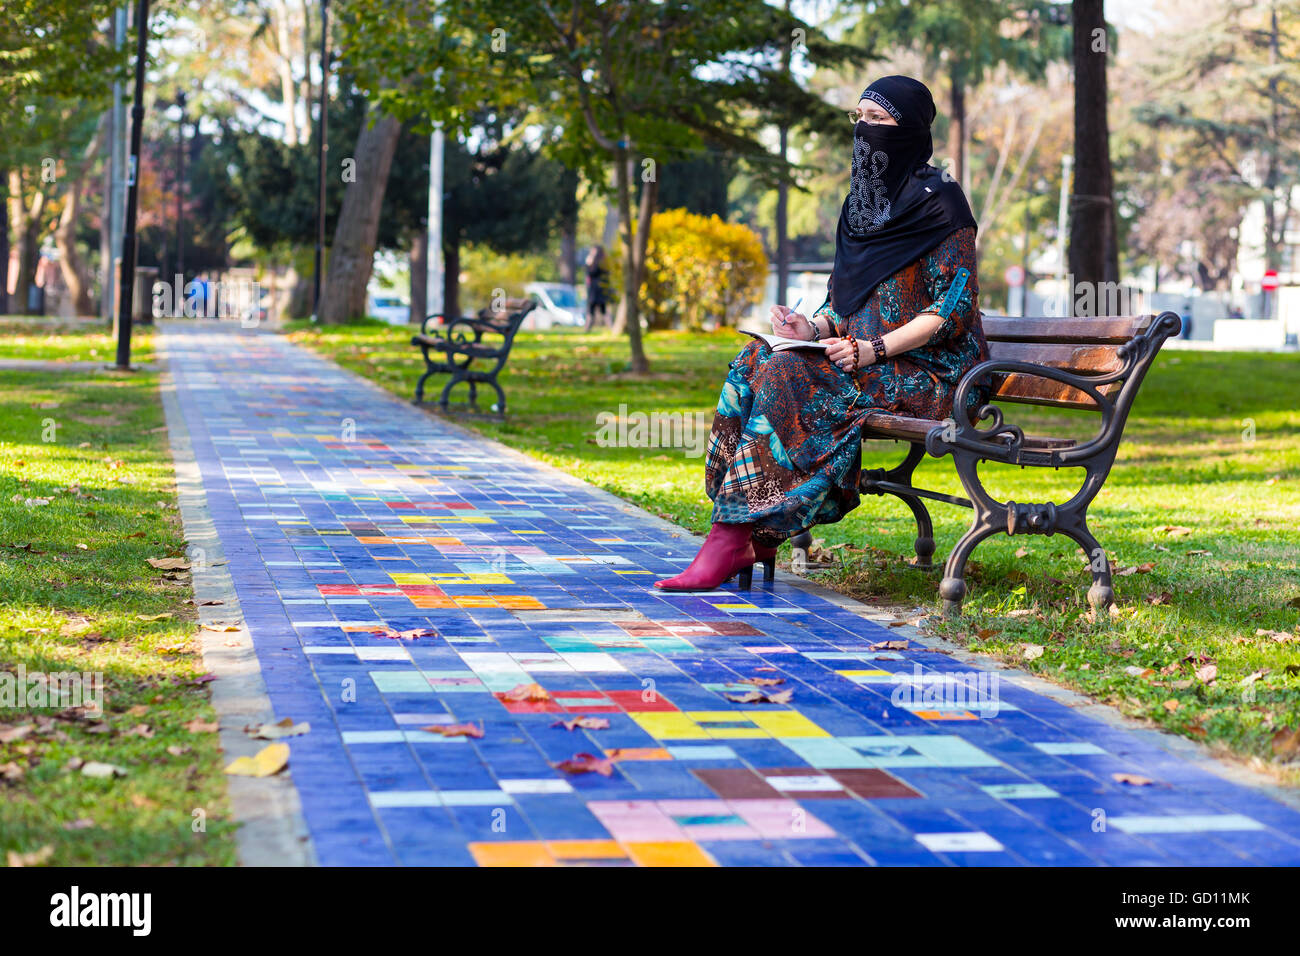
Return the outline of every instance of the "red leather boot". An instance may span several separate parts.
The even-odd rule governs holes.
[[[654,582],[655,587],[671,591],[713,590],[738,572],[752,574],[752,566],[755,560],[751,540],[753,524],[734,524],[714,523],[699,552],[688,568],[675,577]]]
[[[774,579],[775,566],[778,546],[766,547],[753,543],[754,563],[762,563],[764,571],[763,578],[764,584],[771,584]],[[741,575],[741,587],[747,589],[750,585],[749,577],[752,573],[752,566],[748,575],[742,570]]]

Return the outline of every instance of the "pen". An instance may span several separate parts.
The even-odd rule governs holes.
[[[803,296],[801,296],[796,302],[794,306],[790,309],[788,314],[792,314],[795,313],[801,304]],[[789,325],[786,316],[781,316],[781,322],[783,326]]]

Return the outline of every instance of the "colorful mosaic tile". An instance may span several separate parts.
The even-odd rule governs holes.
[[[973,697],[948,692],[969,678],[951,658],[913,642],[872,650],[898,633],[784,581],[740,594],[733,583],[708,594],[661,594],[650,583],[684,567],[697,543],[590,487],[423,412],[276,336],[164,323],[160,336],[211,512],[275,714],[311,723],[311,733],[290,739],[290,769],[318,858],[326,865],[429,863],[488,866],[943,865],[1300,864],[1300,814],[1270,796],[1221,778],[1141,737],[979,669]],[[740,704],[728,699],[762,676],[793,692],[786,704]],[[568,774],[559,766],[579,753],[608,758],[610,773]],[[443,736],[428,727],[472,722],[483,737]],[[1112,778],[1118,771],[1148,776],[1154,787],[1126,787]],[[519,684],[540,684],[546,700],[512,700]],[[598,719],[588,727],[564,725],[579,715]],[[355,440],[342,440],[345,419],[355,424]]]

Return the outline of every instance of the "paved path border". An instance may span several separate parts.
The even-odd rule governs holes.
[[[179,508],[192,566],[193,591],[200,623],[240,620],[240,632],[199,631],[204,667],[221,678],[211,683],[212,703],[218,715],[223,762],[242,756],[252,756],[268,742],[250,739],[242,727],[275,720],[251,637],[242,624],[243,616],[219,536],[215,532],[188,428],[177,401],[175,384],[169,368],[163,372],[160,389],[172,455]],[[236,836],[239,863],[248,866],[312,866],[317,862],[290,769],[270,778],[226,776],[231,815],[239,827]],[[220,600],[220,605],[204,606],[201,601]],[[239,647],[226,646],[234,638],[239,638]]]

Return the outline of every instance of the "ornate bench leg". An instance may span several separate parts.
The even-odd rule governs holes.
[[[464,380],[462,376],[453,373],[451,377],[442,390],[439,401],[439,406],[444,412],[448,410],[449,404],[449,396],[454,386]]]
[[[888,493],[901,499],[910,507],[917,523],[917,536],[914,541],[914,549],[917,557],[916,568],[930,571],[935,547],[931,517],[923,501],[919,497],[892,490],[887,491],[876,490],[875,481],[888,481],[911,486],[914,469],[925,456],[925,447],[922,443],[912,442],[908,453],[904,461],[890,469],[872,469],[863,472],[859,484],[859,489],[862,493],[880,495]]]
[[[977,514],[973,524],[957,543],[946,560],[943,578],[938,589],[943,602],[943,613],[947,616],[960,616],[962,603],[967,592],[964,576],[966,563],[977,545],[986,538],[1005,530],[1005,519],[991,513]]]
[[[497,408],[497,414],[504,417],[506,410],[506,400],[504,390],[499,386],[494,377],[486,383],[494,389],[498,397]]]
[[[1085,515],[1080,515],[1077,520],[1059,530],[1079,544],[1088,560],[1093,582],[1088,592],[1089,603],[1095,611],[1103,611],[1115,602],[1109,559],[1105,551],[1086,526]]]
[[[427,379],[434,373],[434,369],[428,369],[419,378],[416,386],[414,404],[422,404],[424,400],[424,386]]]

